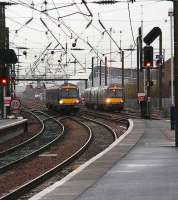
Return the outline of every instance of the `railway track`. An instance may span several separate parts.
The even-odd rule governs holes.
[[[88,132],[93,133],[94,136],[87,137],[87,140],[85,137],[85,143],[84,147],[80,147],[80,149],[76,150],[75,149],[75,153],[66,159],[65,159],[58,164],[54,166],[49,169],[44,173],[25,184],[15,189],[14,190],[14,191],[3,196],[0,199],[14,199],[21,194],[26,191],[34,187],[42,181],[49,178],[52,175],[58,171],[60,177],[61,179],[61,170],[65,172],[66,173],[65,167],[66,168],[75,169],[75,168],[88,160],[102,151],[106,148],[115,140],[115,136],[113,136],[114,132],[113,130],[100,122],[93,121],[87,118],[69,117],[70,118],[66,117],[67,118],[61,119],[61,124],[65,124],[66,130],[67,128],[69,132],[73,131],[73,133],[76,137],[76,131],[75,129],[71,130],[71,125],[74,122],[79,125],[80,123],[80,130],[82,125],[86,127],[84,128],[91,131]],[[78,137],[77,139],[66,138],[68,142],[68,144],[65,143],[63,144],[60,143],[63,153],[66,152],[67,155],[67,151],[62,148],[66,147],[66,149],[70,146],[76,146],[70,143],[75,140],[77,144],[81,142],[80,141]],[[48,152],[49,154],[53,155],[56,153],[54,152]],[[29,199],[29,195],[28,197],[22,197],[22,199]],[[63,138],[68,137],[69,137],[71,134],[65,134],[67,135]],[[73,170],[67,170],[69,172]],[[59,177],[56,179],[59,180]],[[86,150],[87,147],[87,152]],[[80,157],[78,156],[81,155]],[[71,163],[70,165],[68,164]]]
[[[62,136],[64,132],[64,128],[62,124],[61,123],[56,121],[55,119],[49,118],[49,116],[43,115],[39,111],[38,115],[36,112],[36,115],[40,120],[43,125],[41,131],[36,135],[30,139],[12,148],[0,153],[0,173],[2,173],[13,167],[15,164],[24,160],[30,159],[31,156],[33,156],[46,148]],[[60,131],[55,131],[58,130]]]
[[[80,110],[81,115],[82,113],[86,113],[92,115],[93,115],[104,118],[104,117],[109,119],[116,120],[118,121],[127,119],[131,118],[136,119],[134,118],[139,119],[141,118],[141,114],[140,111],[134,110],[124,110],[120,112],[116,112],[106,111],[108,112],[104,111],[94,110],[84,108]],[[158,120],[161,118],[159,113],[157,112],[153,113],[152,112],[151,119]]]
[[[85,115],[92,116],[96,118],[101,118],[106,120],[119,122],[122,123],[123,126],[125,123],[126,128],[128,125],[128,121],[127,121],[130,117],[130,115],[129,114],[121,113],[117,114],[113,113],[99,112],[94,111],[90,110],[84,110],[80,112],[80,115]]]
[[[42,124],[40,120],[40,119],[31,112],[23,112],[22,114],[23,118],[27,119],[28,121],[27,125],[28,125],[27,129],[23,132],[19,133],[21,134],[16,134],[17,131],[10,131],[10,133],[4,134],[2,140],[1,139],[1,135],[0,138],[1,141],[0,146],[0,154],[2,154],[2,152],[8,151],[8,150],[13,148],[15,146],[19,145],[24,142],[28,140],[38,134],[42,128]],[[8,134],[10,134],[10,137],[8,137]]]
[[[87,139],[85,138],[82,144],[79,148],[78,146],[72,154],[71,152],[69,157],[69,155],[64,156],[67,158],[60,160],[60,162],[54,165],[51,165],[50,161],[48,162],[45,161],[47,166],[48,165],[49,165],[48,169],[43,173],[36,175],[29,181],[27,181],[30,178],[26,178],[26,182],[25,180],[24,183],[19,186],[19,185],[12,189],[11,187],[9,190],[13,190],[13,192],[9,192],[8,190],[4,196],[4,192],[1,191],[2,197],[1,195],[0,199],[15,199],[21,194],[25,191],[29,190],[29,189],[34,187],[41,182],[46,179],[60,169],[70,162],[83,151],[84,151],[90,142],[92,138],[92,135],[90,129],[85,125],[81,122],[77,122],[81,125],[79,126],[84,126],[88,133],[87,135]],[[3,186],[1,185],[4,183],[7,183],[9,179],[12,179],[11,174],[10,176],[8,171],[7,175],[5,172],[5,176],[3,173],[4,178],[0,184],[0,190],[1,190]],[[47,114],[43,115],[43,120],[46,121],[52,120],[52,117],[46,119],[44,116],[47,116],[45,115]],[[20,170],[22,174],[24,174],[31,173],[31,170],[30,172],[24,171],[26,170]],[[51,129],[51,125],[53,128],[53,124],[48,124],[48,130]],[[32,162],[32,164],[31,169],[36,167]],[[13,170],[12,174],[16,173],[16,170]],[[52,130],[54,131],[56,128],[55,126]],[[41,165],[43,166],[39,166],[44,168],[44,164]],[[43,160],[43,156],[39,158]],[[64,150],[62,145],[61,149]],[[27,166],[29,167],[31,165],[30,164]],[[41,115],[42,115],[42,113],[38,114]],[[40,165],[40,162],[37,163]],[[18,175],[20,174],[17,171]],[[28,159],[28,164],[29,162],[29,160]],[[60,123],[62,122],[57,122]]]
[[[107,124],[103,121],[98,120],[82,116],[82,117],[77,116],[73,117],[69,116],[62,117],[62,116],[53,112],[51,117],[51,112],[44,110],[46,112],[37,111],[34,106],[33,112],[37,114],[38,116],[45,124],[49,129],[50,131],[52,125],[51,122],[55,119],[65,126],[65,130],[71,135],[76,136],[76,131],[72,126],[78,126],[77,131],[81,132],[82,127],[88,130],[88,134],[87,138],[83,139],[86,144],[82,147],[83,145],[77,148],[73,154],[69,153],[68,152],[71,147],[75,147],[83,142],[78,139],[84,137],[80,135],[77,139],[69,138],[68,134],[65,134],[64,140],[66,140],[65,143],[62,139],[57,147],[53,147],[46,153],[38,155],[36,152],[37,158],[33,156],[33,159],[25,159],[28,163],[21,164],[20,171],[24,171],[21,168],[35,168],[37,164],[33,164],[37,162],[40,168],[41,162],[44,169],[46,164],[43,163],[49,163],[45,170],[43,170],[28,181],[29,178],[22,182],[17,184],[17,186],[10,187],[5,193],[0,190],[0,194],[3,196],[0,196],[0,200],[5,199],[16,199],[16,198],[32,188],[36,187],[37,185],[56,173],[59,174],[60,178],[56,175],[50,179],[58,180],[70,173],[74,169],[85,162],[105,149],[117,138],[119,137],[119,134],[115,132],[115,128],[111,127],[111,124]],[[12,172],[8,169],[7,178],[6,180],[6,173],[3,173],[4,179],[1,180],[6,183],[9,182],[8,180],[13,178],[8,174]],[[58,159],[58,154],[59,154],[65,157],[60,159],[61,160],[54,164],[51,163]],[[56,148],[62,149],[63,153],[56,153]],[[22,199],[29,199],[28,193],[24,198],[22,195]],[[12,168],[13,174],[19,171]],[[48,181],[38,188],[45,186],[46,183],[48,186]],[[32,173],[31,172],[23,172],[26,174]],[[95,136],[90,136],[89,132]],[[75,140],[76,144],[72,144]],[[56,128],[51,129],[54,131]],[[0,182],[0,187],[1,189],[1,181]],[[49,159],[51,161],[45,161]],[[39,161],[33,161],[37,159]],[[107,117],[110,119],[112,117]],[[64,151],[66,155],[64,156]],[[13,191],[14,192],[8,192]]]
[[[82,117],[77,117],[79,116],[75,117],[69,117],[70,120],[77,120],[77,124],[80,120],[80,122],[85,124],[86,126],[90,128],[91,132],[93,133],[93,137],[92,141],[88,147],[85,152],[84,152],[76,159],[70,164],[68,165],[64,168],[48,181],[42,184],[39,188],[35,188],[33,192],[32,190],[29,195],[27,194],[24,198],[24,196],[19,200],[24,199],[22,200],[27,199],[34,195],[35,193],[39,192],[48,186],[48,182],[50,182],[50,184],[54,183],[59,180],[63,177],[67,175],[75,169],[90,159],[104,150],[116,139],[116,135],[113,129],[103,123],[96,120],[91,120],[93,119]],[[65,119],[61,121],[65,123]],[[69,122],[71,125],[71,121]]]

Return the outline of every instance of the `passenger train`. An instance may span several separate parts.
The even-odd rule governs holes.
[[[80,102],[79,89],[77,85],[70,83],[64,83],[58,87],[46,89],[46,104],[47,108],[52,109],[54,109],[58,111],[67,111],[78,112],[80,108]]]
[[[123,109],[124,105],[124,91],[122,87],[117,84],[110,84],[109,86],[105,86],[95,87],[85,89],[83,93],[82,92],[82,96],[84,99],[86,107],[97,109],[107,109],[117,110],[119,111]]]

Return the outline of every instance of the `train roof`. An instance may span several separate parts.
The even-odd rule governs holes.
[[[70,83],[65,83],[63,84],[62,84],[58,86],[54,86],[46,89],[46,91],[53,90],[58,90],[62,88],[78,88],[78,86],[74,84]]]
[[[104,86],[92,87],[85,89],[85,91],[92,90],[105,89],[105,90],[110,89],[123,89],[123,88],[120,84],[114,83],[107,86]]]
[[[60,88],[77,88],[79,87],[75,84],[69,83],[65,83],[61,85],[60,84]]]

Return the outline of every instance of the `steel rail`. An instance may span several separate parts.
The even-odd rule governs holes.
[[[62,162],[58,165],[49,170],[41,175],[32,180],[31,180],[28,182],[7,194],[1,197],[0,196],[0,200],[10,200],[15,199],[23,194],[27,191],[33,188],[56,173],[60,170],[62,169],[77,158],[85,151],[91,142],[93,138],[93,134],[91,130],[87,125],[76,119],[69,117],[71,119],[78,122],[80,124],[88,130],[88,138],[84,145],[68,158]]]
[[[105,127],[106,129],[110,131],[113,137],[114,141],[117,139],[117,133],[114,131],[116,130],[114,130],[109,126],[103,123],[96,120],[94,120],[90,118],[82,116],[78,117],[81,118],[88,120],[92,122],[100,125]]]
[[[105,119],[109,120],[108,119],[112,121],[116,121],[122,123],[126,125],[126,127],[127,129],[129,125],[128,118],[129,118],[128,115],[126,117],[125,114],[120,113],[119,112],[120,116],[118,115],[112,116],[114,115],[103,113],[98,113],[97,111],[97,113],[93,111],[82,111],[81,113],[83,112],[84,115],[92,115],[90,116],[101,118],[107,120]]]
[[[59,133],[55,136],[54,134],[54,138],[52,138],[50,142],[47,142],[46,140],[50,138],[49,137],[46,139],[45,140],[45,144],[39,147],[38,145],[34,151],[32,147],[32,149],[28,150],[28,154],[23,154],[23,151],[27,149],[21,149],[21,152],[19,153],[18,151],[18,156],[19,154],[21,155],[22,153],[22,156],[19,158],[11,162],[11,156],[10,158],[10,162],[6,164],[7,160],[6,158],[3,164],[2,162],[2,166],[0,168],[0,173],[2,173],[13,167],[13,166],[19,162],[21,162],[25,160],[30,159],[28,158],[34,156],[38,154],[42,151],[49,147],[60,138],[64,135],[64,128],[63,124],[55,119],[56,118],[50,117],[51,118],[47,117],[49,118],[43,119],[43,122],[47,122],[49,120],[55,121],[55,122],[60,128],[60,135]],[[30,144],[31,143],[29,142],[19,147],[18,146],[17,152],[20,148],[24,148],[25,146]],[[45,134],[45,130],[44,128],[40,135],[41,137],[43,133],[44,134]],[[35,141],[33,138],[33,141],[31,141],[33,144]],[[16,153],[14,150],[12,153]],[[0,162],[2,159],[3,158],[0,158]],[[50,133],[49,135],[51,136],[52,134]],[[34,139],[38,139],[38,137],[37,137]],[[32,145],[33,147],[36,145]],[[44,141],[44,138],[42,138],[43,139]],[[47,133],[47,130],[46,131]]]
[[[36,115],[32,112],[28,111],[25,111],[31,114],[39,120],[39,121],[42,126],[41,130],[39,132],[29,139],[19,144],[8,149],[4,151],[1,151],[0,153],[0,157],[4,156],[16,150],[24,145],[28,144],[29,143],[33,140],[35,139],[43,132],[44,128],[44,124],[42,120]]]

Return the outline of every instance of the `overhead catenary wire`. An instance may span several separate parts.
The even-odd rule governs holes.
[[[33,6],[33,7],[28,5],[28,4],[25,3],[19,0],[18,1],[22,3],[22,5],[35,10],[35,11],[45,14],[49,19],[53,20],[58,21],[58,20],[48,14],[44,12],[42,12]],[[68,26],[63,22],[64,21],[60,19],[61,24],[67,29],[71,32],[77,37],[81,40],[88,45],[87,41],[83,39],[77,34]],[[69,35],[68,37],[70,37]]]
[[[61,47],[64,51],[66,54],[67,52],[67,50],[65,48],[56,37],[49,28],[44,21],[40,18],[40,19],[43,24],[51,34]],[[83,66],[72,52],[71,54],[72,56],[83,69],[84,67]]]
[[[128,3],[128,7],[129,19],[131,32],[133,42],[136,47],[136,44],[134,36],[132,22],[131,17],[130,8],[129,1]]]
[[[110,33],[109,35],[109,33],[103,24],[99,18],[99,21],[98,19],[99,23],[108,35],[117,47],[121,53],[122,49],[121,48],[113,38],[111,35]]]
[[[41,20],[41,17],[40,19],[45,27],[46,27],[56,41],[60,44],[61,48],[65,51],[65,49],[55,36],[52,32],[44,22],[44,21]],[[72,52],[71,54],[72,56],[83,69],[84,67],[83,66]],[[30,8],[34,9],[39,12],[42,13],[44,13],[35,8],[30,6]],[[45,13],[43,14],[46,14],[49,18],[49,15]],[[27,5],[23,3],[23,5],[27,6]]]
[[[70,29],[65,29],[64,31],[66,32],[63,34],[67,34],[67,38],[68,37],[70,36],[69,33],[70,32],[71,32],[71,28],[72,27],[68,26],[67,22],[66,24]],[[76,3],[75,7],[77,5],[78,6],[82,4],[80,3]],[[88,4],[92,2],[87,2],[87,3],[90,8],[91,3],[90,5]],[[61,28],[64,28],[62,25],[65,25],[63,24],[62,23],[60,29]],[[51,18],[52,19],[50,15],[48,18],[48,19]],[[75,38],[76,36],[77,38],[77,36],[73,34]],[[24,4],[27,2],[23,1]],[[87,41],[85,40],[86,45],[87,43]],[[73,30],[77,33],[75,34],[78,34],[75,30]],[[155,1],[153,2],[157,2],[159,1]],[[91,42],[92,43],[93,43],[92,39]],[[65,23],[67,21],[63,22]],[[98,50],[99,49],[95,50],[98,51]],[[35,8],[37,8],[36,6]],[[92,13],[94,13],[93,11]],[[88,18],[87,16],[86,18]],[[92,23],[91,25],[93,25]],[[49,16],[49,13],[48,14]],[[132,21],[133,23],[133,20]]]
[[[44,12],[42,12],[33,6],[31,6],[19,0],[18,0],[21,4],[22,5],[29,8],[33,9],[38,12],[45,14],[49,19],[53,20],[57,20],[58,22],[58,20],[52,17],[48,14]],[[67,30],[71,32],[82,41],[88,45],[87,41],[83,39],[77,34],[68,26],[64,23],[64,21],[60,19],[61,24],[67,29],[69,29]],[[85,2],[85,3],[84,3],[87,8],[88,11],[90,9],[86,6],[86,1],[82,1]],[[90,13],[92,12],[90,11],[89,11]],[[92,13],[91,16],[93,16]],[[70,37],[69,35],[68,37]]]

